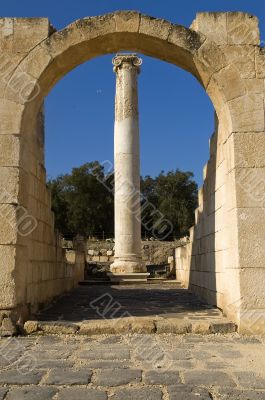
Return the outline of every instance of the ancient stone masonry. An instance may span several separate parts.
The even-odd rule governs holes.
[[[245,13],[199,13],[190,29],[134,12],[119,12],[99,17],[87,18],[74,22],[60,32],[55,32],[46,18],[0,18],[0,183],[1,187],[0,270],[1,313],[6,323],[10,315],[15,322],[27,319],[27,310],[36,309],[39,304],[64,291],[74,282],[66,274],[63,253],[54,234],[50,198],[46,185],[43,148],[41,140],[39,113],[45,97],[58,81],[76,66],[97,56],[122,51],[134,51],[169,62],[188,71],[199,80],[211,99],[216,111],[216,129],[210,141],[210,158],[204,171],[204,184],[200,193],[195,225],[191,232],[191,240],[179,259],[186,261],[179,268],[179,275],[189,287],[205,299],[217,305],[238,324],[241,331],[265,332],[265,269],[264,265],[265,251],[264,241],[265,233],[264,213],[265,151],[264,102],[265,56],[260,46],[258,19]],[[30,225],[20,223],[26,220]]]

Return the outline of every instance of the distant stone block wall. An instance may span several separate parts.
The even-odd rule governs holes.
[[[169,257],[174,255],[174,251],[176,246],[180,245],[180,241],[148,241],[142,240],[142,259],[147,265],[152,264],[160,265],[167,264]],[[110,263],[114,261],[115,251],[115,243],[111,243],[104,241],[89,241],[87,244],[87,254],[86,259],[88,263],[106,263]]]

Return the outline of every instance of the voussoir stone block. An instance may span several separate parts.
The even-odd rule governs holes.
[[[203,43],[203,44],[198,50],[194,57],[194,62],[196,67],[199,74],[199,78],[202,82],[206,88],[213,74],[219,71],[223,68],[229,64],[226,58],[224,53],[219,49],[217,45],[208,39]]]
[[[78,27],[81,31],[84,36],[85,39],[94,39],[100,36],[103,36],[111,33],[116,32],[116,26],[115,15],[114,13],[110,13],[102,16],[92,17],[88,17],[81,20],[78,20],[76,23]]]
[[[206,37],[200,33],[194,32],[193,30],[182,27],[184,26],[177,25],[173,25],[170,31],[168,38],[168,42],[170,43],[178,46],[189,52],[194,53],[198,50],[205,41]]]
[[[138,32],[140,24],[140,15],[138,12],[132,11],[125,11],[121,12],[115,12],[116,30],[118,32]]]
[[[225,93],[226,99],[227,101],[242,96],[246,93],[246,89],[239,75],[237,70],[234,65],[230,65],[226,67],[225,67],[215,74],[214,78],[220,89]]]
[[[171,25],[168,21],[161,19],[156,19],[142,14],[141,18],[139,32],[146,35],[150,36],[157,37],[162,40],[167,40],[170,32],[171,26]]]

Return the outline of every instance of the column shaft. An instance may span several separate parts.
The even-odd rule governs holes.
[[[147,271],[142,261],[141,252],[141,213],[140,190],[139,125],[138,100],[138,85],[137,78],[139,71],[140,59],[134,55],[117,55],[114,59],[114,70],[117,76],[116,85],[115,114],[115,127],[114,144],[115,166],[115,260],[111,267],[112,274],[124,274],[143,273]]]

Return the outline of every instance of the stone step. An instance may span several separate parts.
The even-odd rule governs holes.
[[[91,336],[105,334],[177,334],[198,334],[202,335],[219,334],[229,334],[234,333],[238,330],[236,324],[224,318],[208,319],[198,319],[194,320],[187,317],[183,318],[144,317],[126,317],[128,318],[90,320],[77,323],[72,323],[68,321],[27,321],[24,325],[24,333],[28,335],[33,334],[74,334]]]
[[[181,283],[175,280],[172,280],[164,278],[148,278],[147,281],[142,281],[144,282],[138,281],[121,281],[123,282],[116,281],[112,281],[112,283],[108,277],[104,278],[100,278],[94,277],[96,278],[91,278],[87,277],[89,278],[79,282],[79,285],[83,286],[96,285],[120,285],[151,284],[159,284],[157,283],[174,285],[178,287],[181,287]]]

